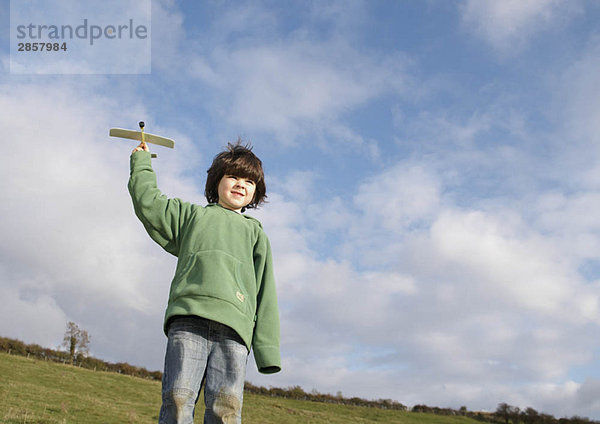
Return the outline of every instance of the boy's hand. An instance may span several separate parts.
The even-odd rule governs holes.
[[[132,154],[139,151],[144,151],[149,152],[149,149],[146,143],[145,142],[141,142],[132,152]]]

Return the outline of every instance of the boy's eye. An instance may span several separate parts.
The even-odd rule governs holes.
[[[236,181],[240,178],[234,175],[228,175],[225,177],[232,179]],[[253,180],[245,179],[246,184],[255,185],[255,182]]]

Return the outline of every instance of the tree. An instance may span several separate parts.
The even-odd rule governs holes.
[[[498,418],[504,420],[505,424],[509,424],[509,420],[513,422],[513,424],[518,424],[519,418],[520,408],[512,406],[505,403],[500,403],[497,407],[495,414]]]
[[[519,424],[521,415],[521,412],[519,407],[513,407],[511,417],[513,424]]]
[[[62,345],[69,351],[71,363],[75,365],[76,358],[79,354],[85,356],[88,352],[91,338],[86,330],[81,329],[73,322],[71,321],[67,323],[67,329],[65,333]]]
[[[542,413],[540,415],[540,422],[543,424],[555,424],[557,423],[557,419],[553,416],[548,414]]]
[[[536,423],[539,419],[539,413],[534,409],[530,407],[528,407],[521,413],[523,420],[526,424],[536,424]]]

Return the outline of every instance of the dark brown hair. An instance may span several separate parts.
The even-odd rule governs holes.
[[[245,207],[242,211],[247,208],[256,208],[266,201],[266,188],[264,180],[264,174],[261,161],[252,151],[252,146],[248,143],[243,145],[240,137],[235,144],[228,143],[226,149],[214,157],[211,167],[207,171],[208,174],[205,189],[205,197],[209,203],[218,203],[218,186],[224,175],[233,175],[237,177],[251,179],[255,184],[255,194],[250,204]]]

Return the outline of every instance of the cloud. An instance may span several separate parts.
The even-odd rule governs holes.
[[[59,343],[67,320],[72,320],[89,330],[94,341],[92,351],[108,360],[129,360],[134,363],[147,364],[148,357],[137,347],[122,343],[134,333],[149,335],[141,322],[156,322],[153,335],[137,342],[143,345],[152,339],[158,347],[163,341],[160,324],[175,260],[152,244],[134,215],[127,190],[129,154],[135,143],[108,138],[108,128],[117,121],[137,122],[138,108],[121,114],[117,98],[110,99],[100,94],[104,83],[81,85],[56,81],[48,86],[46,78],[22,83],[4,84],[0,98],[0,108],[11,112],[0,117],[4,133],[1,143],[3,153],[0,162],[1,189],[4,201],[0,207],[3,218],[0,227],[5,241],[0,249],[0,267],[4,272],[0,285],[6,304],[15,306],[4,310],[13,316],[7,322],[17,322],[14,318],[31,312],[31,319],[20,319],[18,328],[6,329],[6,335],[54,347]],[[193,154],[183,138],[180,149],[173,152],[171,168],[163,166],[163,180],[177,179],[180,192],[191,195],[189,179],[174,175],[187,171],[185,167],[174,168],[188,151],[186,163],[194,166]],[[149,352],[156,349],[147,344]]]
[[[584,383],[579,386],[575,398],[575,404],[578,409],[581,408],[586,411],[596,411],[600,409],[600,399],[597,397],[600,392],[600,380],[596,379],[586,379]]]
[[[362,385],[362,396],[377,398],[391,397],[409,404],[422,403],[459,406],[468,402],[470,408],[493,409],[501,401],[537,407],[551,412],[572,410],[578,392],[572,389],[560,405],[547,401],[548,397],[534,395],[535,389],[557,381],[568,391],[570,369],[593,362],[593,335],[600,317],[596,290],[577,273],[578,260],[568,254],[568,248],[546,228],[542,234],[513,207],[487,209],[484,202],[474,209],[458,208],[446,181],[442,180],[435,163],[404,161],[360,182],[355,198],[356,208],[344,209],[337,226],[326,224],[318,228],[317,220],[336,215],[335,200],[319,202],[304,192],[301,209],[292,196],[275,196],[260,216],[273,242],[282,308],[282,337],[285,362],[283,374],[267,379],[250,371],[249,378],[257,384],[290,386],[299,383],[308,390],[315,386],[334,394],[339,387],[352,387],[358,381],[378,381],[375,386]],[[339,260],[336,252],[321,253],[310,240],[315,229],[345,232],[338,236],[345,249]],[[321,374],[334,375],[333,382],[320,381]],[[302,210],[317,211],[315,221]],[[563,219],[555,219],[551,228],[558,228]],[[359,392],[346,389],[348,396]],[[389,271],[370,271],[371,267]]]
[[[512,56],[526,48],[534,36],[543,31],[563,23],[582,11],[579,2],[570,2],[562,0],[531,0],[527,1],[511,0],[499,2],[491,0],[468,0],[461,9],[463,24],[474,33],[489,44],[499,53],[504,56]]]
[[[387,230],[398,233],[409,226],[419,222],[427,221],[439,208],[440,196],[440,184],[435,175],[431,175],[431,170],[416,164],[407,163],[389,167],[383,172],[373,177],[368,178],[358,186],[356,195],[353,200],[356,207],[366,216],[379,223]]]
[[[53,296],[35,293],[28,293],[27,287],[19,276],[3,272],[0,276],[2,280],[12,282],[15,286],[0,286],[0,295],[3,299],[4,305],[0,312],[0,334],[4,337],[22,339],[26,337],[27,341],[36,343],[46,347],[57,347],[62,339],[65,325],[68,320],[64,312],[57,304]]]
[[[535,235],[522,237],[528,230],[518,223],[512,223],[504,219],[500,220],[480,212],[455,213],[447,212],[440,216],[431,229],[432,242],[440,256],[450,262],[459,261],[455,264],[465,276],[470,275],[474,282],[486,284],[483,290],[498,300],[505,299],[511,302],[516,302],[520,307],[554,314],[558,311],[563,299],[570,298],[569,287],[574,277],[561,259],[561,251],[553,251],[552,242]],[[470,287],[476,291],[478,287]]]
[[[24,42],[49,41],[55,44],[62,54],[30,55],[22,55],[15,50],[11,56],[10,67],[12,74],[100,74],[104,73],[127,74],[150,73],[151,37],[151,0],[141,1],[117,1],[61,2],[49,8],[46,0],[33,0],[26,3],[20,2],[11,4],[10,12],[11,20],[11,43]]]
[[[2,99],[3,106],[14,111],[18,119],[5,118],[3,124],[8,135],[3,144],[3,180],[12,182],[4,184],[3,191],[7,200],[4,212],[12,219],[4,221],[3,232],[12,243],[2,251],[4,258],[14,257],[13,266],[18,263],[18,258],[29,258],[22,266],[33,265],[32,269],[45,269],[49,278],[47,284],[60,279],[62,283],[78,286],[85,281],[90,287],[95,285],[99,295],[105,285],[119,283],[114,277],[125,272],[129,267],[111,247],[120,245],[120,238],[129,234],[117,234],[124,229],[119,223],[120,210],[114,206],[123,205],[125,199],[114,191],[107,192],[102,189],[103,184],[118,184],[114,174],[107,172],[106,162],[96,160],[103,157],[109,162],[111,158],[110,147],[103,151],[99,144],[85,140],[103,137],[107,128],[98,128],[98,121],[86,127],[86,117],[94,109],[84,105],[67,105],[75,98],[69,87],[61,87],[70,92],[61,92],[58,86],[53,93],[53,103],[46,100],[31,87],[16,87]],[[101,275],[100,269],[108,269],[107,279],[90,278],[90,275]],[[131,301],[135,298],[130,294],[122,298]],[[128,306],[142,307],[140,303],[134,302]],[[121,287],[125,292],[134,286]],[[35,114],[40,112],[45,117],[40,117]],[[61,249],[52,248],[61,245]]]
[[[152,33],[152,69],[168,75],[176,75],[180,68],[178,64],[184,65],[180,52],[183,44],[185,43],[185,33],[183,28],[184,16],[176,6],[172,0],[152,0],[151,11]]]
[[[228,101],[216,105],[221,114],[225,114],[232,125],[255,131],[271,131],[276,133],[279,142],[290,143],[301,135],[305,137],[318,127],[339,126],[336,122],[346,110],[365,104],[390,90],[399,91],[403,89],[403,76],[406,72],[403,58],[391,58],[383,61],[363,56],[344,43],[336,42],[317,44],[304,40],[284,44],[278,43],[272,45],[239,49],[215,49],[207,59],[192,61],[192,72],[219,91],[219,97]],[[200,71],[194,72],[196,66]]]
[[[277,11],[246,4],[234,12],[226,10],[212,21],[199,47],[188,54],[188,59],[183,70],[211,101],[210,113],[218,120],[247,132],[266,134],[285,146],[294,146],[307,137],[326,150],[332,145],[364,152],[372,159],[378,159],[380,153],[376,140],[364,137],[348,124],[346,114],[360,107],[364,107],[383,96],[406,95],[414,85],[413,63],[401,52],[383,55],[374,50],[352,44],[351,29],[365,20],[361,6],[349,7],[333,4],[322,8],[316,5],[296,6],[298,13],[307,18],[308,22],[293,28],[280,27]],[[321,37],[314,33],[314,25],[324,19],[334,26]],[[339,18],[334,21],[324,18],[332,14]]]

